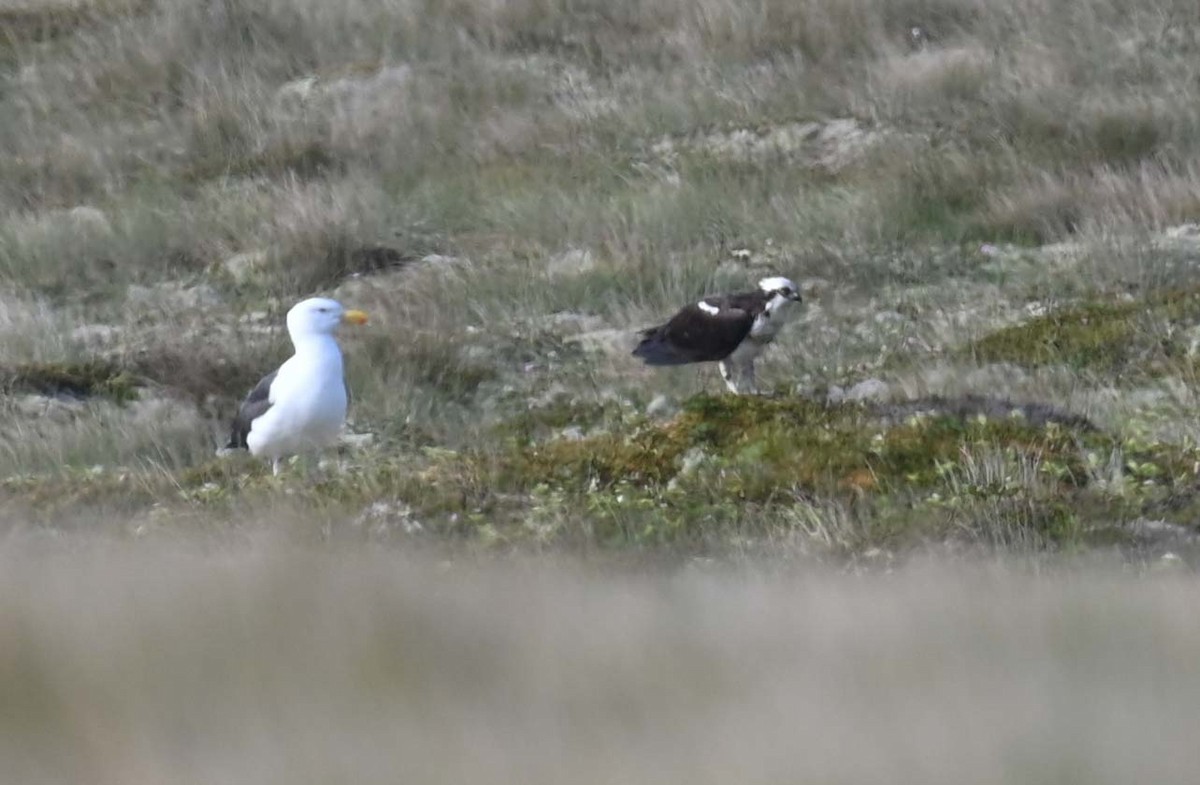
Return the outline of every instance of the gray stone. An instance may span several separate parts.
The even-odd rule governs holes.
[[[345,446],[355,449],[362,449],[372,444],[375,440],[375,434],[369,432],[363,433],[357,433],[345,432],[340,436],[339,443]]]
[[[222,298],[213,286],[206,284],[196,284],[190,285],[181,281],[169,281],[148,286],[132,285],[127,288],[127,297],[132,305],[143,307],[157,307],[171,311],[186,310],[209,309],[222,305]]]
[[[851,402],[881,401],[886,400],[890,394],[890,388],[888,384],[877,378],[870,378],[856,384],[845,392],[844,399]]]
[[[124,334],[123,328],[114,325],[98,324],[79,325],[71,330],[71,339],[90,349],[110,348],[119,343]]]
[[[443,265],[448,266],[458,264],[463,260],[459,257],[440,254],[428,254],[420,260],[423,264],[436,266]]]
[[[243,282],[249,279],[264,268],[269,260],[269,253],[264,250],[252,250],[236,254],[221,262],[221,268],[236,281]]]
[[[576,275],[593,270],[597,264],[595,253],[587,249],[570,249],[547,259],[546,270],[551,276],[563,276]]]
[[[104,212],[94,207],[88,206],[78,206],[67,211],[67,216],[75,229],[96,236],[106,236],[112,234],[112,227]]]
[[[670,399],[665,395],[660,394],[653,399],[646,407],[646,415],[653,418],[660,419],[667,419],[675,415],[678,411],[678,406]]]
[[[85,410],[86,405],[84,401],[66,396],[49,396],[34,394],[19,395],[12,399],[15,410],[23,416],[33,419],[44,419],[58,423],[65,423],[73,420]]]
[[[632,351],[633,343],[631,333],[627,330],[612,328],[587,331],[575,336],[571,336],[568,340],[579,343],[585,351],[618,356],[628,355]]]

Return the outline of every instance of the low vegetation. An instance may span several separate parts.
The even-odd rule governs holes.
[[[315,2],[18,0],[0,12],[0,458],[4,503],[51,532],[102,508],[120,535],[176,536],[185,525],[228,534],[277,508],[295,512],[321,537],[397,538],[455,547],[723,555],[749,552],[853,562],[867,553],[906,553],[942,545],[1060,553],[1115,546],[1137,559],[1192,553],[1196,511],[1200,229],[1195,11],[1177,0],[820,2],[402,3],[356,0],[335,10]],[[319,291],[371,312],[371,326],[342,334],[354,398],[351,431],[363,436],[319,465],[301,460],[278,480],[252,460],[212,457],[232,408],[258,376],[287,354],[281,316],[295,299]],[[802,282],[807,305],[766,357],[761,373],[775,393],[757,400],[721,397],[713,369],[645,370],[628,357],[635,332],[706,292],[747,286],[768,270]]]

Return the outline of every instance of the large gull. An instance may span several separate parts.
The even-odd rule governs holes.
[[[262,378],[242,403],[233,421],[228,448],[248,448],[251,454],[271,459],[274,474],[278,474],[283,457],[321,449],[336,441],[344,425],[349,397],[344,379],[342,354],[333,334],[341,323],[363,324],[368,319],[363,311],[345,309],[336,301],[324,298],[309,298],[293,306],[287,314],[287,327],[295,353],[276,370]]]

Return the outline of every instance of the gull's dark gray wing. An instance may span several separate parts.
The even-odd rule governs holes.
[[[230,438],[227,448],[248,449],[247,439],[254,420],[269,410],[272,404],[269,399],[270,388],[277,375],[278,371],[274,371],[260,380],[243,401],[232,423]]]

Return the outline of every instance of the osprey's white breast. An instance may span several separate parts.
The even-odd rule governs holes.
[[[791,301],[777,295],[768,302],[763,312],[757,316],[751,326],[750,337],[762,343],[770,343],[785,323]]]

